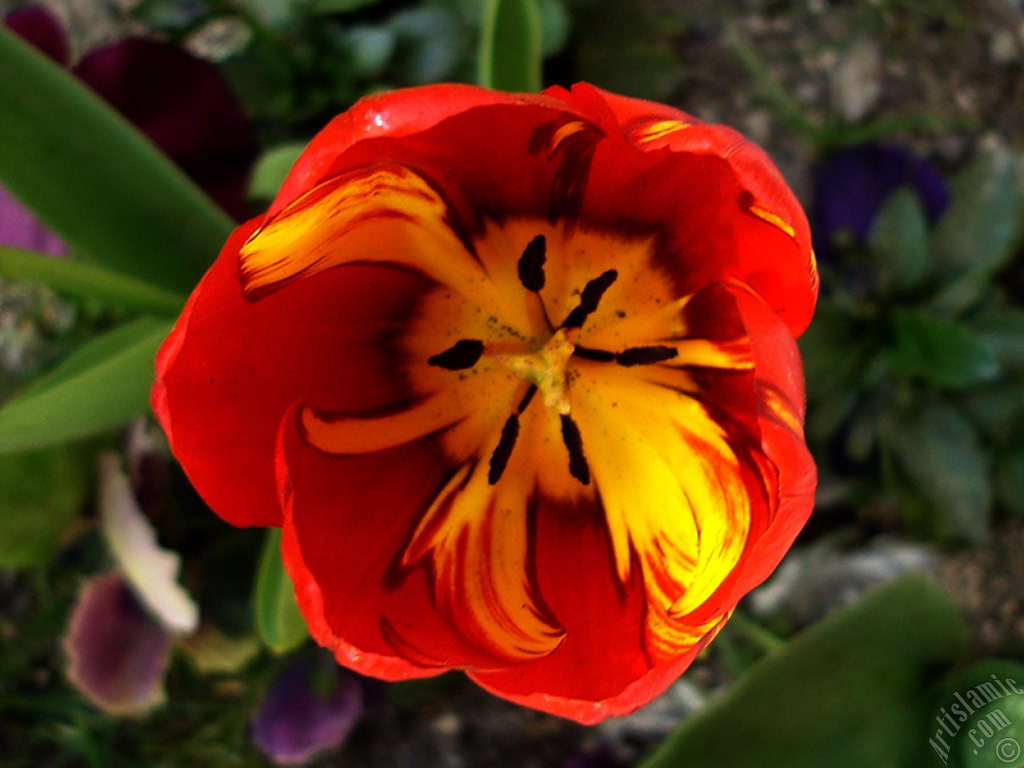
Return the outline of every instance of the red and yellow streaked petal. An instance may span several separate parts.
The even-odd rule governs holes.
[[[379,164],[357,169],[345,175],[332,178],[307,192],[273,218],[269,219],[247,239],[240,250],[239,271],[246,297],[253,301],[292,282],[344,264],[360,263],[391,263],[418,270],[435,281],[466,292],[474,281],[481,281],[485,274],[452,227],[447,204],[423,176],[399,164]]]
[[[775,309],[794,335],[800,335],[810,320],[818,290],[817,272],[806,215],[777,169],[764,152],[730,127],[709,125],[679,110],[637,99],[616,95],[582,84],[569,91],[549,88],[548,95],[559,96],[594,120],[610,111],[627,139],[642,152],[656,157],[688,155],[718,158],[726,162],[742,193],[735,194],[733,205],[720,204],[719,211],[733,211],[728,223],[733,235],[733,248],[720,250],[715,258],[694,260],[732,270],[715,276],[719,279],[732,276],[754,287]],[[671,174],[669,165],[660,170],[673,176],[670,185],[682,190],[696,181],[721,180],[722,173]],[[615,167],[614,173],[621,181],[632,176]],[[694,207],[675,199],[681,210],[692,211]],[[708,231],[715,227],[708,221]],[[632,166],[641,167],[634,159]]]
[[[177,456],[188,457],[183,466],[205,501],[227,520],[239,525],[280,525],[282,517],[274,481],[274,448],[277,430],[287,407],[306,396],[325,409],[375,408],[410,396],[404,383],[390,375],[389,338],[406,323],[411,307],[434,284],[417,274],[384,266],[351,266],[293,286],[290,291],[253,303],[244,299],[236,265],[239,249],[260,221],[256,220],[238,229],[193,295],[187,308],[159,353],[152,402]]]

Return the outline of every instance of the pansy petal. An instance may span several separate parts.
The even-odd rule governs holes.
[[[3,19],[4,25],[61,65],[67,65],[70,57],[70,48],[68,40],[60,21],[43,5],[30,5],[10,11]]]
[[[73,68],[74,73],[150,138],[228,212],[238,220],[248,216],[245,193],[250,168],[256,157],[259,147],[254,125],[216,67],[175,45],[142,38],[127,38],[87,53]]]
[[[102,529],[108,545],[120,568],[140,599],[167,631],[178,634],[190,634],[198,628],[199,607],[177,581],[182,559],[177,553],[163,549],[158,544],[155,531],[140,508],[125,472],[121,469],[119,457],[114,454],[103,454],[99,460],[99,497],[98,504]]]
[[[67,251],[67,245],[4,188],[0,185],[0,244],[12,247],[36,251],[62,257]]]
[[[333,690],[324,696],[313,689],[312,676],[315,672],[309,663],[299,661],[287,668],[272,681],[263,700],[251,719],[253,742],[278,765],[302,765],[320,752],[337,747],[344,741],[358,722],[363,710],[362,690],[358,680],[348,673],[338,673]]]
[[[69,679],[88,699],[105,712],[115,715],[141,715],[164,702],[166,695],[162,680],[169,664],[173,636],[150,617],[120,576],[112,574],[93,578],[86,582],[71,614],[70,625],[64,643],[69,662],[67,673]]]

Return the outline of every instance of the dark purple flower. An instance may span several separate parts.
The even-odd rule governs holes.
[[[240,220],[250,215],[245,203],[245,192],[250,168],[259,148],[253,125],[215,66],[173,45],[141,38],[130,38],[88,52],[72,71],[149,137],[233,217]]]
[[[44,6],[28,6],[10,12],[3,21],[6,26],[59,64],[67,66],[70,59],[70,49],[67,38],[60,22]]]
[[[819,255],[827,254],[834,237],[841,232],[850,233],[861,244],[867,240],[875,219],[890,195],[903,186],[916,191],[929,221],[934,222],[947,207],[949,200],[948,190],[942,178],[923,161],[906,149],[894,145],[864,144],[839,151],[827,157],[819,164],[815,176],[815,189],[812,213],[815,247]]]
[[[299,765],[311,759],[317,752],[339,746],[352,730],[363,712],[362,687],[354,676],[333,666],[321,672],[335,677],[333,690],[325,694],[314,690],[313,679],[317,667],[307,662],[297,662],[283,671],[271,684],[264,699],[252,719],[252,737],[255,744],[276,763],[283,765]]]
[[[68,661],[67,675],[71,683],[99,708],[111,715],[141,714],[165,701],[163,681],[170,659],[173,636],[148,614],[122,578],[116,573],[89,579],[84,585],[72,614],[65,644]]]
[[[132,37],[90,51],[71,69],[77,76],[139,128],[234,218],[241,220],[250,216],[244,198],[249,172],[260,148],[254,126],[216,67],[178,47],[153,40]],[[68,61],[67,42],[58,21],[42,7],[30,7],[8,14],[4,24],[61,64]],[[8,242],[1,228],[0,242]]]

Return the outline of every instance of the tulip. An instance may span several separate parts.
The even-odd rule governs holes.
[[[178,459],[210,507],[233,525],[283,526],[282,554],[313,637],[354,671],[390,680],[431,676],[455,667],[506,699],[586,723],[633,711],[668,687],[727,620],[739,599],[773,571],[811,512],[816,473],[803,438],[803,373],[795,343],[813,313],[818,279],[805,215],[769,158],[731,129],[704,124],[678,110],[611,94],[583,84],[538,95],[501,94],[461,84],[429,86],[367,97],[329,124],[304,151],[267,212],[236,229],[159,352],[152,402]]]

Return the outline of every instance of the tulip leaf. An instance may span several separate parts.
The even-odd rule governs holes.
[[[172,327],[172,321],[144,317],[113,330],[85,344],[52,370],[34,381],[32,386],[20,393],[0,409],[0,454],[52,445],[115,428],[148,409],[149,394],[154,375],[154,360],[157,349]]]
[[[284,568],[281,555],[281,529],[272,529],[267,532],[258,570],[254,597],[258,631],[263,643],[279,655],[298,647],[308,636],[307,625],[297,605],[293,583]]]
[[[539,92],[542,86],[541,65],[541,40],[542,32],[540,14],[536,0],[488,0],[485,7],[479,52],[479,68],[478,81],[483,87],[512,92]]]
[[[886,585],[849,607],[836,611],[759,662],[727,692],[690,717],[642,764],[642,768],[677,768],[681,766],[713,766],[717,768],[860,768],[872,766],[928,765],[932,755],[926,737],[935,706],[928,680],[963,656],[967,648],[967,631],[952,605],[936,588],[920,576],[908,576]]]
[[[3,106],[3,118],[0,122],[0,181],[77,251],[101,266],[172,291],[189,291],[215,257],[232,229],[231,219],[145,136],[68,72],[0,26],[0,102]]]
[[[878,273],[884,285],[899,290],[911,290],[918,286],[926,275],[928,267],[928,227],[925,213],[917,195],[910,188],[899,189],[889,197],[875,221],[870,238],[871,251],[875,256]]]
[[[0,568],[17,568],[43,566],[49,564],[58,547],[60,538],[77,518],[88,491],[89,477],[87,466],[75,450],[67,445],[0,457]]]
[[[42,283],[57,291],[83,299],[95,299],[129,309],[168,315],[178,315],[187,298],[183,295],[96,265],[69,258],[56,258],[50,255],[0,245],[0,275],[10,279]]]
[[[973,426],[953,407],[937,399],[923,404],[913,412],[901,413],[883,427],[883,440],[893,451],[898,462],[919,493],[937,514],[936,533],[945,538],[981,542],[987,537],[992,503],[992,493],[986,456]]]
[[[893,315],[893,329],[896,341],[889,361],[893,372],[905,377],[919,377],[936,386],[952,389],[963,389],[995,379],[1000,371],[999,362],[993,351],[977,333],[959,322],[911,309],[897,309]]]

